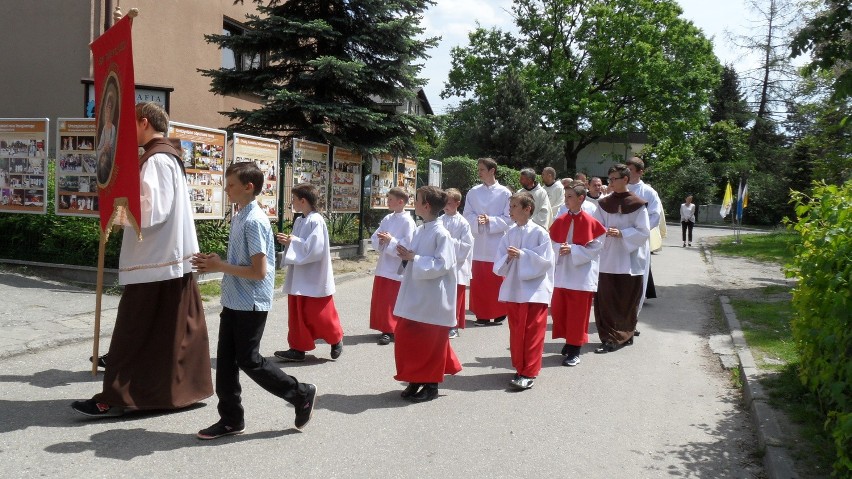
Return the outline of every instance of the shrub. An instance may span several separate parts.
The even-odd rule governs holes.
[[[825,425],[833,437],[836,451],[835,474],[847,478],[852,472],[852,360],[852,324],[852,302],[850,292],[852,282],[852,184],[852,179],[840,187],[815,182],[812,197],[799,192],[792,193],[798,221],[787,226],[801,234],[801,244],[797,246],[795,258],[787,271],[788,275],[798,277],[798,283],[793,293],[794,318],[792,322],[792,332],[801,359],[800,378],[805,386],[815,394],[826,417]]]

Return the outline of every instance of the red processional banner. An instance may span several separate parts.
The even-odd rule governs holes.
[[[95,156],[101,230],[107,235],[114,223],[132,225],[137,233],[141,236],[138,219],[141,215],[140,194],[139,157],[136,135],[135,106],[135,89],[131,35],[132,17],[128,15],[116,23],[90,45],[93,54],[96,120]]]

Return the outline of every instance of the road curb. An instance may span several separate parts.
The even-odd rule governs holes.
[[[760,373],[753,356],[745,340],[740,323],[728,297],[721,294],[719,298],[739,362],[738,367],[743,386],[745,404],[751,412],[757,435],[759,449],[764,451],[763,461],[767,476],[771,479],[798,479],[799,475],[795,471],[792,460],[785,445],[786,441],[777,417],[778,413],[768,403],[766,394],[759,381]]]

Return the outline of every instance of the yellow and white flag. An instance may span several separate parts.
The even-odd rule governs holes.
[[[723,199],[722,204],[720,211],[721,218],[725,218],[729,214],[732,208],[733,202],[732,185],[728,182]]]

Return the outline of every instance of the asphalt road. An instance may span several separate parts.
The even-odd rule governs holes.
[[[394,380],[393,346],[376,346],[376,333],[367,328],[372,277],[366,276],[339,284],[335,298],[346,332],[344,353],[338,361],[329,361],[329,346],[320,343],[307,363],[279,365],[302,381],[317,383],[320,393],[313,420],[302,433],[293,428],[294,409],[242,376],[247,433],[214,441],[197,441],[194,432],[217,421],[215,396],[191,410],[162,414],[134,414],[112,419],[88,420],[69,409],[72,400],[87,398],[100,390],[100,378],[92,379],[87,360],[91,350],[89,341],[49,348],[0,360],[0,460],[3,477],[325,477],[668,477],[764,477],[749,415],[741,406],[741,396],[707,345],[707,336],[721,330],[714,287],[699,247],[680,248],[679,233],[672,227],[663,252],[653,256],[653,270],[659,298],[648,302],[640,315],[640,336],[634,345],[607,355],[593,355],[597,335],[583,348],[582,363],[573,369],[561,366],[560,343],[546,338],[544,367],[532,390],[512,393],[506,388],[513,373],[509,359],[507,326],[475,328],[469,315],[468,326],[452,344],[465,369],[442,384],[439,398],[426,404],[410,404],[398,397],[403,385]],[[268,356],[286,345],[286,303],[278,300],[270,317],[261,352]],[[696,228],[696,241],[730,231]],[[219,317],[212,313],[208,318],[213,352]]]

